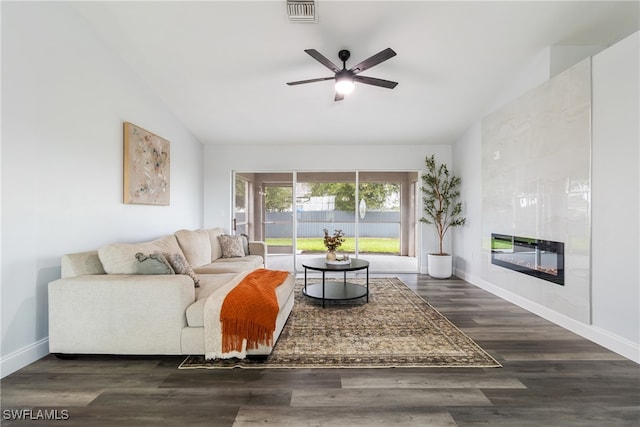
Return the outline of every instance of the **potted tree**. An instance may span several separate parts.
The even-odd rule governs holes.
[[[452,274],[452,256],[443,250],[443,243],[446,233],[450,228],[465,224],[466,218],[462,216],[462,203],[457,200],[460,195],[459,187],[461,179],[450,174],[446,164],[437,164],[434,155],[425,157],[426,172],[422,177],[423,208],[424,216],[420,218],[421,223],[434,224],[438,238],[438,252],[428,254],[428,274],[435,278],[449,278]]]

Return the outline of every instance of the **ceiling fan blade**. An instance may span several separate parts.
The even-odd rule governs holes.
[[[359,73],[393,57],[396,56],[396,52],[391,49],[392,48],[387,48],[374,55],[354,66],[350,70],[355,74]]]
[[[297,81],[291,82],[287,82],[287,85],[291,85],[289,86],[296,85],[310,83],[322,81],[331,80],[335,79],[335,77],[325,77],[323,78],[318,78],[306,80]]]
[[[340,101],[344,99],[344,94],[343,94],[336,92],[335,95],[334,101]]]
[[[333,63],[328,59],[316,50],[314,49],[306,49],[305,52],[311,56],[319,62],[331,70],[335,73],[339,72],[340,68]]]
[[[364,76],[354,76],[354,81],[361,83],[392,89],[396,87],[398,84],[397,82],[376,78]]]

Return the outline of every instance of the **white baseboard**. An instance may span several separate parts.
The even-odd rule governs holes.
[[[497,296],[560,326],[608,349],[639,364],[640,364],[640,345],[632,342],[626,339],[596,326],[585,324],[518,295],[496,286],[478,277],[471,275],[457,269],[455,275],[471,284],[483,289]]]
[[[3,378],[8,375],[49,354],[48,336],[38,341],[8,355],[4,357],[0,358],[0,378]]]

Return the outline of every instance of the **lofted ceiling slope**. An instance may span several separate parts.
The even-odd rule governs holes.
[[[609,45],[638,29],[638,2],[472,1],[317,1],[318,23],[289,23],[283,1],[107,2],[77,2],[74,6],[109,46],[123,59],[203,144],[446,144],[454,142],[537,53],[551,45]],[[286,82],[333,75],[329,71],[303,51],[313,47],[338,65],[338,50],[351,50],[348,67],[390,46],[397,56],[361,74],[400,82],[394,90],[360,84],[344,101],[335,102],[332,81],[287,87]]]

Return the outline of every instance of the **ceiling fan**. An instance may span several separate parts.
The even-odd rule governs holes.
[[[335,80],[335,101],[339,101],[343,100],[345,95],[349,93],[353,90],[355,82],[391,89],[395,88],[398,83],[391,81],[377,78],[362,76],[358,74],[395,56],[396,52],[389,47],[361,62],[347,70],[346,67],[346,62],[350,57],[350,52],[347,50],[340,50],[338,54],[339,59],[343,62],[343,68],[341,69],[324,56],[314,49],[306,49],[305,52],[336,74],[332,77],[326,77],[290,82],[286,84],[291,86],[329,80]]]

